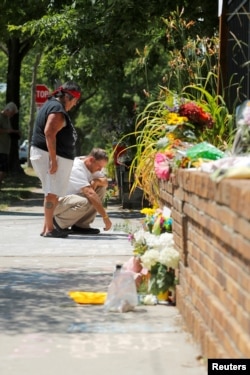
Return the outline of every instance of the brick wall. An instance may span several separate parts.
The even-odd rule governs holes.
[[[195,171],[179,170],[172,182],[159,181],[160,195],[161,202],[172,209],[173,225],[173,231],[176,248],[180,253],[180,265],[178,273],[179,283],[176,292],[177,306],[195,340],[200,344],[203,355],[207,358],[249,358],[250,352],[250,181],[226,179],[217,184],[210,179],[209,175]]]

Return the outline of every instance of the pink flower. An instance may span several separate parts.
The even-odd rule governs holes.
[[[160,163],[166,161],[167,158],[165,154],[159,152],[159,154],[158,152],[155,156],[155,163]]]
[[[167,157],[162,153],[157,153],[155,157],[154,163],[154,167],[156,175],[159,179],[166,180],[168,180],[170,176],[170,170],[171,172],[169,161]]]
[[[131,243],[134,239],[134,237],[133,233],[129,233],[128,238],[128,239]]]

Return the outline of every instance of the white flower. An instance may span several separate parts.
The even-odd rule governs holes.
[[[148,232],[148,234],[144,237],[146,238],[146,242],[149,248],[153,248],[156,249],[160,247],[159,239],[158,236],[155,235]]]
[[[152,249],[151,250],[147,250],[141,257],[141,261],[143,266],[144,267],[149,270],[151,269],[151,267],[155,265],[159,260],[159,256],[160,254],[158,250]]]
[[[145,236],[146,232],[142,229],[140,229],[134,233],[134,238],[137,244],[144,244],[146,239],[145,237],[147,236]]]
[[[158,149],[161,149],[166,147],[168,145],[169,141],[167,137],[163,137],[159,139],[158,140],[156,144],[156,148]]]
[[[166,266],[174,269],[178,267],[179,258],[179,254],[173,247],[169,247],[160,251],[159,258],[159,262]]]
[[[178,267],[179,257],[179,253],[175,250],[174,245],[173,234],[167,232],[159,235],[155,235],[147,231],[140,229],[134,233],[134,237],[137,244],[147,245],[147,249],[143,255],[141,255],[141,262],[144,268],[150,270],[158,262],[168,267],[175,269]]]
[[[171,233],[165,232],[160,235],[158,240],[159,240],[159,247],[163,249],[164,248],[169,247],[173,247],[174,243],[173,237],[173,233]]]

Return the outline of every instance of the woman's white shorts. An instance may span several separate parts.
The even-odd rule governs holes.
[[[58,156],[57,157],[58,168],[55,174],[49,174],[50,163],[49,156],[48,152],[33,146],[31,146],[30,153],[30,159],[33,167],[42,184],[42,188],[46,197],[50,193],[58,196],[62,196],[66,195],[69,179],[73,164],[73,160],[68,159]]]

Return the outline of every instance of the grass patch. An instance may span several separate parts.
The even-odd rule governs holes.
[[[25,168],[23,173],[12,175],[8,175],[5,179],[1,187],[0,198],[0,210],[6,210],[9,206],[14,205],[32,197],[34,189],[41,187],[40,181],[34,172],[32,168]]]

